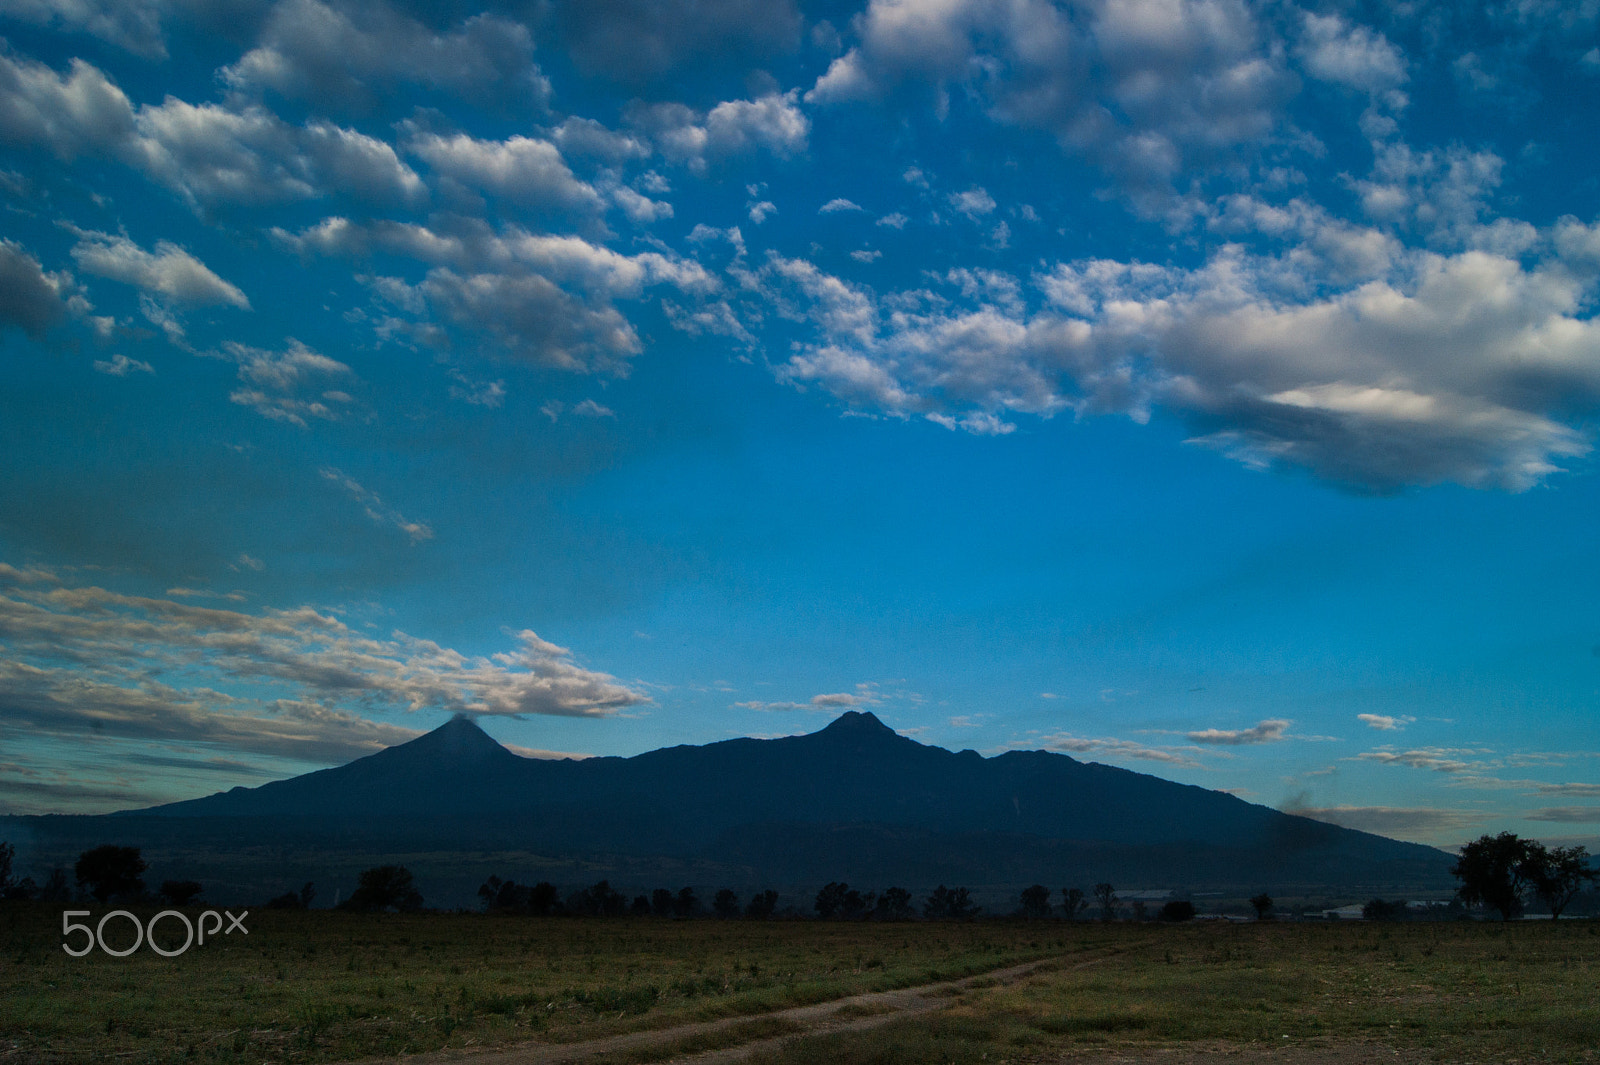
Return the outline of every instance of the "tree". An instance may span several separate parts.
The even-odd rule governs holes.
[[[599,917],[611,917],[620,916],[626,909],[628,901],[624,895],[611,887],[608,880],[602,880],[589,887],[574,892],[566,899],[566,907],[571,913]]]
[[[1401,900],[1387,901],[1375,896],[1363,906],[1362,915],[1364,919],[1374,921],[1389,921],[1401,919],[1406,913],[1405,901]]]
[[[140,894],[144,889],[142,874],[147,867],[138,848],[104,845],[82,853],[74,866],[75,878],[80,888],[88,890],[98,902],[104,904],[110,897]]]
[[[1050,890],[1042,884],[1034,884],[1022,891],[1020,895],[1020,911],[1022,916],[1029,919],[1038,919],[1049,918],[1051,911]]]
[[[289,891],[266,902],[266,907],[270,909],[308,909],[316,893],[313,882],[306,882],[299,892]],[[480,887],[479,893],[482,897],[484,888]],[[497,878],[491,877],[490,882],[497,882]]]
[[[649,916],[652,911],[650,899],[647,895],[640,894],[634,898],[630,908],[630,911],[633,916]]]
[[[365,912],[381,912],[391,909],[408,912],[420,909],[424,899],[414,886],[412,874],[402,865],[385,865],[367,869],[360,874],[358,887],[342,905],[343,909]]]
[[[1550,910],[1553,919],[1559,919],[1561,914],[1587,883],[1600,881],[1600,871],[1589,868],[1586,848],[1580,845],[1547,849],[1535,843],[1537,860],[1528,871],[1534,891]]]
[[[663,888],[657,888],[651,894],[651,907],[653,915],[664,917],[671,916],[674,908],[674,895],[670,890]]]
[[[12,886],[11,876],[15,851],[14,845],[8,842],[0,842],[0,895],[4,895]]]
[[[694,889],[688,885],[680,889],[673,901],[673,912],[676,917],[692,917],[700,911],[700,903]]]
[[[186,906],[193,902],[201,893],[203,889],[199,882],[190,880],[165,880],[160,887],[160,895],[169,903],[174,906]]]
[[[1195,917],[1196,911],[1192,902],[1188,900],[1171,900],[1164,905],[1158,915],[1160,920],[1170,922],[1182,922],[1191,920]]]
[[[1084,893],[1080,888],[1061,888],[1065,918],[1069,921],[1075,921],[1077,917],[1088,905],[1088,901]]]
[[[830,882],[819,891],[814,901],[814,908],[821,919],[833,919],[856,920],[862,918],[876,903],[876,896],[870,893],[864,896],[859,890],[851,889],[846,882]]]
[[[539,881],[530,889],[527,905],[528,911],[535,916],[547,916],[557,911],[560,903],[560,897],[558,889],[551,883],[547,881]]]
[[[877,898],[874,915],[877,919],[887,921],[901,921],[911,919],[915,914],[911,903],[912,897],[910,892],[903,888],[895,886],[887,889]]]
[[[1274,900],[1264,892],[1249,900],[1256,912],[1257,920],[1265,920],[1270,918]]]
[[[1118,899],[1112,884],[1108,882],[1102,882],[1095,885],[1094,890],[1094,896],[1101,909],[1101,919],[1108,922],[1115,919]]]
[[[1452,872],[1461,882],[1457,894],[1467,906],[1482,905],[1499,911],[1504,922],[1518,915],[1523,907],[1523,895],[1529,884],[1529,875],[1538,859],[1533,848],[1539,845],[1521,839],[1513,833],[1503,832],[1496,836],[1483,835],[1477,840],[1463,846]]]
[[[971,901],[968,889],[964,887],[952,889],[940,884],[924,903],[923,910],[924,917],[930,920],[969,920],[976,916],[979,908]]]
[[[39,900],[45,902],[65,902],[71,900],[71,893],[66,872],[64,868],[57,866],[51,872],[44,885],[39,888],[38,895]]]
[[[745,910],[746,917],[754,919],[768,919],[772,917],[776,909],[779,896],[775,890],[768,889],[753,895]]]
[[[738,917],[740,913],[740,907],[737,895],[729,887],[718,890],[713,900],[713,909],[717,916],[725,919]]]
[[[491,875],[477,891],[486,912],[530,912],[534,889],[511,880],[502,881],[496,876]]]

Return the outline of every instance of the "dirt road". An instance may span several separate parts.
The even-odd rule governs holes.
[[[638,1053],[657,1048],[660,1062],[692,1062],[696,1065],[724,1065],[792,1039],[820,1034],[866,1030],[898,1019],[941,1009],[975,987],[1015,982],[1045,966],[1074,968],[1096,963],[1104,954],[1085,960],[1078,956],[1074,965],[1062,966],[1063,959],[1044,959],[955,980],[894,990],[860,994],[832,1001],[756,1015],[688,1024],[573,1043],[530,1043],[481,1051],[455,1050],[383,1060],[413,1065],[565,1065],[605,1055]]]

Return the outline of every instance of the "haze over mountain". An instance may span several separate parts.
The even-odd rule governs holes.
[[[1449,861],[1443,852],[1278,812],[1227,794],[1048,752],[1013,751],[986,758],[971,750],[953,752],[899,736],[870,713],[848,712],[817,733],[778,739],[745,739],[661,749],[628,758],[537,760],[513,755],[463,716],[423,736],[345,765],[269,784],[92,820],[164,836],[292,840],[303,846],[399,853],[476,851],[518,855],[526,867],[542,857],[633,870],[637,876],[688,876],[697,863],[744,887],[774,882],[802,886],[843,878],[865,885],[959,883],[1002,888],[1039,881],[1056,886],[1110,879],[1124,885],[1343,890],[1445,886]],[[523,868],[484,869],[482,873],[524,876]]]

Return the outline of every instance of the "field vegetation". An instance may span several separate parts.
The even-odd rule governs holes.
[[[745,1020],[702,1038],[664,1032],[660,1044],[605,1058],[636,1063],[794,1032],[792,1041],[755,1052],[764,1065],[1053,1062],[1114,1052],[1124,1061],[1151,1054],[1174,1064],[1200,1051],[1295,1052],[1298,1060],[1347,1062],[1350,1048],[1401,1051],[1409,1061],[1600,1061],[1600,922],[1239,923],[982,920],[962,923],[537,918],[463,914],[364,914],[290,910],[251,912],[248,937],[235,932],[169,960],[143,949],[124,959],[64,954],[59,906],[13,903],[0,909],[0,1062],[322,1062],[530,1042],[565,1043],[727,1017]],[[864,992],[925,984],[1033,959],[1042,964],[1017,982],[979,981],[939,1011],[850,1034],[807,1036],[772,1012]]]

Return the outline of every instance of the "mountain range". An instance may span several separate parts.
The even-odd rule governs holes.
[[[1119,885],[1301,894],[1411,892],[1448,889],[1450,857],[1438,850],[1286,814],[1224,793],[1045,751],[1012,751],[989,757],[924,745],[894,732],[870,713],[851,711],[811,735],[670,747],[630,757],[551,760],[523,758],[505,749],[468,718],[458,717],[414,740],[341,766],[251,788],[100,818],[35,818],[75,837],[114,833],[189,854],[188,875],[201,876],[208,852],[241,891],[254,879],[265,889],[314,868],[319,854],[343,871],[353,861],[407,855],[425,890],[431,866],[446,894],[456,895],[491,873],[526,881],[539,876],[569,886],[607,874],[628,890],[693,883],[751,889],[774,885],[804,892],[833,879],[871,887],[963,884],[992,895],[1040,881],[1054,888],[1109,880]]]

